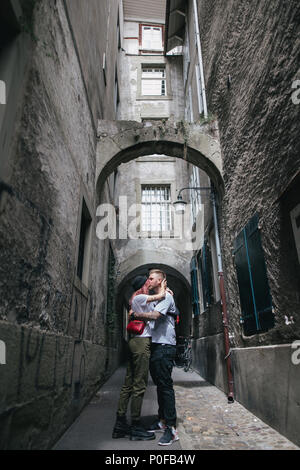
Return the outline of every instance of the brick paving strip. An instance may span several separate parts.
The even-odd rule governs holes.
[[[176,397],[176,404],[178,419],[178,428],[181,447],[185,450],[300,450],[297,446],[262,421],[236,401],[228,405],[227,396],[217,388],[204,380],[195,372],[188,372],[189,381],[174,381],[174,386]]]

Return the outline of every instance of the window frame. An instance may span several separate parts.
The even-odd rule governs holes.
[[[202,198],[200,190],[192,190],[192,189],[188,192],[190,193],[191,209],[192,224],[194,225],[196,223],[198,214],[201,210],[202,206]],[[190,187],[194,188],[199,187],[201,187],[200,174],[199,168],[195,166],[192,166],[192,171],[189,178]]]
[[[160,58],[161,57],[149,58],[150,59],[145,60],[141,60],[141,61],[137,68],[137,90],[136,101],[157,101],[172,100],[173,98],[172,93],[172,89],[170,69],[169,65],[166,61],[164,57]],[[142,72],[143,68],[156,68],[154,67],[160,68],[164,67],[165,69],[166,91],[166,96],[160,95],[142,95]],[[168,115],[159,117],[162,119],[169,117]]]
[[[158,233],[171,232],[173,227],[172,226],[172,213],[171,184],[153,184],[149,185],[141,184],[141,204],[142,208],[141,215],[141,231],[143,232]],[[143,201],[143,193],[145,190],[154,191],[154,198],[157,198],[157,191],[162,190],[167,190],[169,196],[167,200],[152,200],[150,195],[150,201]],[[150,229],[144,228],[143,213],[143,208],[150,206],[150,217],[149,221]],[[160,218],[159,227],[154,224],[153,216],[157,216]],[[151,214],[151,209],[154,205],[155,209],[153,214]],[[157,214],[156,209],[157,205],[159,207],[158,216]],[[161,209],[166,205],[166,211]],[[146,219],[145,225],[149,226],[148,225],[148,221]],[[166,220],[162,221],[162,214],[164,214],[163,217]],[[168,213],[170,217],[165,217]],[[165,223],[165,230],[163,228]],[[153,228],[153,223],[155,226]]]
[[[141,75],[141,96],[147,98],[152,97],[163,98],[168,95],[167,90],[167,84],[166,69],[165,65],[154,65],[149,64],[149,65],[142,64]],[[164,94],[157,94],[151,93],[147,94],[143,94],[143,82],[149,84],[155,81],[160,83],[159,87],[162,93],[163,85],[164,83]],[[148,77],[144,75],[146,70],[153,75],[156,73],[162,73],[162,76],[157,75],[157,76],[152,76]]]
[[[205,239],[202,248],[198,251],[197,256],[197,262],[198,270],[200,274],[201,283],[201,287],[203,307],[204,313],[209,307],[215,303],[213,284],[213,274],[212,255],[210,247],[207,239]]]
[[[164,25],[160,24],[140,23],[139,26],[139,54],[141,55],[145,54],[146,55],[163,55],[164,49]],[[146,27],[154,28],[158,28],[161,30],[162,40],[162,47],[157,49],[151,49],[143,48],[143,28],[145,28]]]
[[[0,75],[1,79],[5,84],[5,97],[5,104],[0,104],[0,172],[3,179],[9,179],[12,170],[9,163],[11,156],[11,140],[14,134],[16,121],[20,102],[24,93],[24,78],[30,57],[31,51],[31,39],[30,35],[25,33],[22,26],[22,20],[23,11],[19,0],[6,0],[1,3],[1,25],[6,24],[6,33],[3,28],[3,36],[0,42]]]
[[[157,180],[159,179],[151,180],[144,180],[136,179],[135,185],[137,198],[136,197],[137,205],[142,212],[142,186],[170,186],[170,219],[171,229],[168,231],[142,231],[142,213],[140,213],[140,221],[136,229],[137,232],[140,238],[146,238],[157,239],[164,238],[169,239],[175,237],[175,227],[174,210],[172,202],[176,197],[176,193],[175,189],[176,185],[174,180]]]
[[[199,279],[199,273],[197,256],[195,255],[191,258],[190,267],[191,284],[192,290],[192,305],[193,317],[199,316],[202,312],[201,299],[202,292],[199,287],[200,286]]]
[[[74,283],[79,291],[87,297],[90,283],[91,261],[92,245],[93,235],[95,227],[95,223],[94,219],[92,215],[93,214],[92,207],[89,200],[86,189],[83,183],[81,183],[80,196],[80,203],[78,209],[78,213],[76,235],[75,271]],[[80,244],[81,240],[82,222],[82,217],[84,211],[86,215],[90,220],[88,229],[88,233],[86,234],[85,247],[85,252],[83,262],[83,271],[81,277],[78,274],[79,266]]]

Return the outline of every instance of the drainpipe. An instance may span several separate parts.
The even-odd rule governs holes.
[[[201,91],[203,103],[204,117],[207,118],[208,114],[207,107],[206,94],[205,87],[204,74],[203,65],[202,54],[200,36],[199,24],[198,17],[198,13],[197,0],[193,0],[194,12],[195,19],[196,41],[197,43],[198,57],[200,73],[201,84]]]
[[[227,369],[228,389],[228,402],[232,403],[234,401],[233,382],[230,353],[231,354],[229,337],[228,326],[228,320],[226,299],[225,292],[223,270],[221,252],[220,240],[219,235],[217,215],[216,204],[216,196],[214,190],[212,192],[212,200],[213,212],[215,231],[215,239],[217,255],[218,268],[218,272],[220,288],[222,311],[224,331],[225,355],[226,365]]]

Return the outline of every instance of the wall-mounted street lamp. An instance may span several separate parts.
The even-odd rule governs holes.
[[[185,212],[186,206],[187,204],[188,203],[183,200],[181,195],[178,195],[177,199],[178,200],[174,202],[173,205],[175,208],[175,212],[179,214],[184,214]]]
[[[221,249],[218,224],[216,202],[216,195],[213,187],[186,187],[179,190],[178,194],[177,201],[173,203],[176,213],[184,213],[186,208],[187,202],[184,201],[181,194],[185,190],[209,191],[211,200],[212,201],[215,233],[215,240],[217,256],[218,270],[221,300],[224,331],[225,353],[225,357],[227,369],[228,385],[228,402],[234,402],[233,383],[230,355],[231,353],[228,326],[228,320],[226,298],[225,293],[223,269],[222,262]]]
[[[181,214],[179,213],[183,214],[185,211],[185,207],[186,209],[187,202],[184,201],[181,195],[182,191],[189,189],[190,190],[201,190],[210,191],[211,193],[212,188],[210,187],[187,187],[180,189],[180,190],[177,197],[177,201],[174,202],[173,205],[175,208],[176,213]]]

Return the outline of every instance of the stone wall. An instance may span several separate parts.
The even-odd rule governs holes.
[[[225,195],[222,206],[222,239],[230,328],[234,335],[232,354],[236,398],[257,415],[298,444],[300,431],[299,404],[296,398],[299,387],[299,366],[293,365],[291,360],[292,352],[291,343],[300,337],[300,303],[299,298],[300,270],[291,228],[289,212],[299,201],[295,196],[295,188],[288,184],[299,168],[300,159],[299,136],[299,105],[292,103],[293,81],[299,78],[299,41],[300,6],[298,1],[247,1],[198,0],[199,19],[208,103],[208,110],[218,118],[222,151],[225,186]],[[232,252],[234,239],[256,212],[259,216],[259,224],[275,318],[275,327],[262,334],[245,337],[239,320],[241,313],[236,272]],[[292,316],[295,323],[285,321]],[[292,195],[286,200],[287,191]]]
[[[299,293],[293,284],[283,289],[284,279],[289,276],[288,269],[282,269],[280,256],[283,237],[279,197],[298,168],[300,159],[298,121],[300,107],[292,103],[292,83],[299,75],[299,25],[300,7],[297,1],[276,1],[230,2],[199,0],[199,16],[209,110],[218,117],[224,166],[225,196],[223,203],[223,237],[228,298],[231,318],[230,324],[235,333],[237,345],[273,344],[286,342],[300,335],[300,310]],[[238,291],[234,265],[231,256],[233,239],[257,211],[259,215],[263,245],[276,322],[275,328],[265,335],[247,339],[242,337],[239,323],[240,311]],[[284,315],[293,316],[296,321],[293,328],[284,324]]]
[[[28,39],[30,43],[26,73],[23,77],[23,97],[18,103],[19,120],[15,114],[14,128],[8,154],[3,155],[10,170],[1,176],[1,206],[0,339],[6,344],[6,365],[1,365],[0,414],[1,449],[48,449],[75,418],[99,386],[103,383],[118,364],[118,342],[112,339],[105,326],[107,282],[108,242],[100,243],[95,236],[96,196],[95,191],[96,137],[95,120],[99,115],[111,118],[115,112],[112,93],[87,81],[87,77],[95,77],[100,68],[97,53],[89,44],[96,42],[94,32],[99,29],[98,19],[104,22],[102,7],[104,3],[116,7],[117,2],[93,2],[92,16],[75,9],[75,2],[41,0],[35,3],[35,13]],[[77,276],[77,267],[81,212],[84,197],[92,219],[92,231],[88,283],[84,286]],[[108,54],[108,70],[115,71],[116,50]],[[99,31],[98,42],[106,42],[106,30]],[[116,27],[112,20],[110,27],[115,35]],[[110,197],[106,186],[104,198]],[[84,31],[78,27],[89,24]]]

